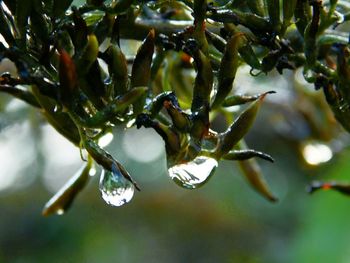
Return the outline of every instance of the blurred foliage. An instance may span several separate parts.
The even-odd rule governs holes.
[[[348,22],[350,7],[347,1],[119,1],[29,1],[1,1],[0,52],[1,65],[0,90],[4,93],[0,97],[0,138],[2,167],[0,201],[2,212],[0,223],[0,262],[236,262],[349,262],[348,234],[344,226],[348,220],[347,200],[336,192],[318,193],[311,199],[306,198],[305,186],[314,178],[320,179],[310,183],[311,191],[333,189],[348,194],[350,185],[338,181],[346,181],[350,168],[347,161],[349,138],[345,130],[349,131],[349,71]],[[129,194],[116,202],[105,197],[107,202],[119,205],[131,200],[130,189],[137,185],[121,162],[144,189],[133,204],[118,209],[102,206],[98,197],[95,176],[80,195],[79,205],[64,217],[40,218],[38,205],[47,199],[47,189],[57,191],[63,182],[54,180],[61,176],[68,181],[45,206],[42,214],[62,213],[70,206],[77,193],[85,186],[95,168],[99,174],[104,168],[103,186],[104,193],[122,189],[117,195]],[[60,148],[64,142],[46,131],[46,121],[80,150],[85,168],[71,178],[75,166],[68,162],[75,156],[79,159],[79,150]],[[138,134],[133,126],[152,127],[165,141],[166,157],[154,154],[156,147],[146,148],[152,141],[143,128]],[[278,195],[279,203],[271,205],[244,187],[239,168],[257,191],[271,201]],[[214,179],[204,188],[189,192],[168,183],[165,175],[169,172],[174,181],[185,188],[196,188],[203,185],[212,176],[219,160]],[[98,144],[112,132],[115,138],[106,148],[109,154]],[[269,191],[261,172],[266,173],[275,195]],[[270,154],[256,150],[246,149],[249,144]],[[20,99],[29,105],[17,104],[13,97]],[[271,156],[276,160],[274,166],[262,160],[272,161]],[[258,163],[253,157],[263,158]],[[46,178],[53,180],[49,186]]]
[[[316,165],[326,162],[343,149],[348,140],[343,129],[350,131],[349,117],[350,51],[346,29],[350,8],[346,1],[297,0],[289,1],[127,1],[87,1],[79,4],[72,1],[18,1],[0,1],[1,36],[3,40],[0,44],[0,60],[14,63],[13,71],[4,71],[0,78],[0,91],[21,100],[41,112],[47,122],[80,150],[81,159],[86,162],[81,170],[66,183],[44,207],[43,215],[63,214],[71,205],[75,197],[84,187],[95,170],[94,162],[102,168],[100,187],[103,199],[111,205],[120,206],[132,200],[134,189],[141,190],[139,186],[117,158],[102,148],[101,141],[113,131],[115,136],[121,136],[115,127],[153,128],[165,142],[167,172],[173,181],[184,188],[193,189],[202,186],[213,176],[220,160],[237,161],[246,179],[255,190],[270,201],[277,201],[276,196],[270,190],[263,176],[261,167],[254,157],[273,162],[273,158],[266,153],[248,148],[246,141],[258,113],[262,112],[263,118],[257,120],[257,127],[268,125],[254,134],[260,138],[247,141],[256,145],[267,143],[261,148],[270,149],[271,138],[279,137],[289,144],[295,156],[303,158],[307,165]],[[350,186],[344,183],[319,181],[311,183],[311,192],[320,189],[334,189],[347,195],[350,191]],[[126,56],[128,49],[122,43],[126,40],[142,41],[137,51]],[[277,72],[293,83],[286,88],[271,84],[278,79]],[[10,97],[3,97],[2,112],[11,101]],[[245,88],[250,77],[258,88]],[[269,106],[264,112],[260,110],[263,102]],[[314,90],[303,82],[303,78],[314,86]],[[240,73],[246,75],[242,82],[238,82]],[[260,84],[266,80],[273,88]],[[273,99],[275,91],[283,95]],[[242,73],[248,69],[250,75]],[[10,121],[18,120],[13,116]]]

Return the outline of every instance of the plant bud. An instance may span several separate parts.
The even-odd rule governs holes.
[[[132,67],[131,80],[131,88],[138,87],[148,87],[150,79],[151,71],[151,66],[155,43],[155,33],[154,29],[151,29],[145,40],[144,40],[137,53]],[[145,102],[146,96],[141,100],[133,105],[135,114],[142,112]]]
[[[253,188],[263,196],[267,199],[272,202],[276,202],[277,198],[273,195],[269,189],[267,184],[262,174],[259,166],[255,159],[248,159],[250,160],[239,161],[239,165],[245,177]]]
[[[230,92],[232,90],[232,86],[238,67],[238,50],[242,43],[244,37],[244,33],[235,33],[227,43],[223,57],[221,61],[220,67],[218,73],[218,85],[216,95],[214,100],[212,104],[212,108],[216,108],[221,105],[222,102]]]
[[[215,152],[215,156],[219,159],[224,155],[226,155],[243,137],[249,130],[254,122],[256,116],[262,102],[267,93],[261,95],[259,99],[253,102],[246,110],[241,113],[238,117],[232,124],[224,133],[220,135],[220,140]]]

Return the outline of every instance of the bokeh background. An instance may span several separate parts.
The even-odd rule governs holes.
[[[249,147],[268,153],[274,157],[276,163],[259,162],[272,190],[280,200],[276,203],[269,203],[248,185],[235,162],[221,161],[214,176],[201,189],[189,190],[180,188],[167,175],[164,147],[162,140],[153,130],[115,127],[113,141],[105,148],[126,167],[142,188],[142,192],[136,192],[132,201],[123,207],[110,207],[102,200],[98,187],[100,170],[92,177],[84,191],[80,193],[69,211],[61,216],[42,217],[41,213],[43,206],[50,198],[82,165],[78,149],[73,146],[46,123],[38,111],[4,94],[0,94],[0,262],[20,263],[55,262],[168,262],[223,262],[272,263],[289,262],[350,263],[350,199],[332,191],[321,191],[309,196],[306,189],[311,180],[329,180],[350,181],[350,138],[335,122],[329,121],[332,117],[324,102],[323,94],[303,81],[301,70],[285,72],[282,76],[275,72],[254,78],[249,75],[249,68],[241,67],[235,82],[235,91],[250,94],[272,90],[278,91],[267,98],[252,129],[245,138]],[[124,43],[123,51],[131,55],[137,49],[137,43]],[[218,115],[213,124],[214,129],[223,130],[226,125]],[[0,65],[0,72],[16,70],[7,62]],[[233,107],[233,115],[241,109]],[[194,76],[194,72],[189,70],[188,76]]]
[[[299,102],[296,86],[323,99],[321,94],[303,82],[298,73],[289,72],[282,76],[275,74],[253,78],[248,75],[249,69],[242,67],[235,88],[250,92],[254,90],[276,90],[277,94],[269,97],[263,106],[256,123],[246,138],[248,145],[255,149],[267,152],[275,158],[275,164],[259,161],[272,190],[279,198],[279,203],[271,204],[252,190],[242,176],[235,162],[221,162],[215,175],[205,186],[196,190],[185,190],[173,183],[167,174],[163,142],[153,130],[118,127],[114,128],[114,139],[107,149],[122,162],[142,187],[142,192],[136,192],[132,202],[122,207],[110,207],[101,199],[98,187],[99,170],[73,204],[72,208],[62,216],[42,217],[41,211],[44,204],[82,164],[78,150],[45,123],[39,112],[4,94],[0,94],[0,208],[0,262],[257,262],[350,262],[350,237],[348,227],[350,216],[350,199],[335,192],[323,191],[310,196],[306,191],[306,187],[311,180],[349,180],[350,165],[349,136],[340,131],[335,138],[326,143],[310,140],[310,126],[295,108]],[[215,124],[220,130],[220,117]],[[6,72],[12,68],[2,68]]]

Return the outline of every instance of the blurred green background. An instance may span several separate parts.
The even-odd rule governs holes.
[[[327,146],[330,155],[318,165],[307,165],[309,159],[318,156],[321,152],[311,152],[309,157],[298,147],[308,140],[309,129],[303,118],[288,109],[287,101],[295,103],[296,97],[288,85],[295,85],[296,75],[290,73],[282,77],[276,74],[254,80],[244,72],[244,67],[237,82],[247,90],[259,83],[259,89],[265,90],[273,88],[278,92],[275,98],[266,101],[256,123],[246,138],[248,145],[255,149],[267,152],[275,158],[274,164],[259,161],[272,190],[280,199],[275,205],[268,202],[252,190],[246,182],[234,162],[221,162],[215,176],[202,188],[195,190],[185,190],[173,183],[166,173],[163,141],[151,130],[133,128],[127,131],[120,127],[115,128],[113,142],[106,148],[122,162],[142,187],[142,192],[136,192],[132,202],[122,207],[110,207],[101,199],[98,187],[99,172],[92,178],[84,191],[78,196],[70,210],[62,216],[41,217],[41,209],[45,203],[81,165],[79,152],[44,122],[40,113],[18,101],[1,94],[0,131],[0,205],[1,209],[0,224],[0,262],[313,262],[350,262],[350,236],[346,226],[350,218],[349,199],[335,192],[323,191],[310,196],[305,190],[309,181],[315,179],[326,179],[347,180],[350,169],[348,142],[349,137],[343,134]],[[216,123],[220,129],[220,118]]]

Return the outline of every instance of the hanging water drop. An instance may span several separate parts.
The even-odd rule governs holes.
[[[124,177],[119,169],[116,165],[112,165],[112,171],[106,170],[102,170],[99,187],[103,198],[107,204],[114,206],[121,206],[128,202],[132,199],[134,192],[134,185],[128,180]]]
[[[189,162],[173,166],[168,169],[169,175],[173,181],[182,187],[189,189],[194,189],[199,187],[206,183],[214,172],[218,164],[216,160],[212,158],[203,156],[200,156]]]

